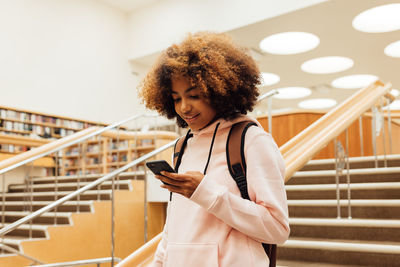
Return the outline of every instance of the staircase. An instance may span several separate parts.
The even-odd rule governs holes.
[[[111,181],[106,181],[98,187],[87,191],[78,198],[66,202],[55,211],[45,213],[41,216],[33,220],[31,225],[25,224],[5,235],[3,240],[5,244],[26,254],[46,263],[94,258],[109,257],[111,252],[111,185]],[[25,184],[14,184],[9,186],[8,192],[0,196],[0,205],[4,203],[4,211],[0,210],[0,222],[3,227],[56,200],[99,178],[99,175],[78,176],[44,177],[32,178],[32,189],[28,189]],[[129,172],[119,175],[119,181],[115,180],[115,188],[119,188],[115,193],[115,213],[116,229],[115,236],[116,244],[115,249],[116,257],[124,257],[144,243],[143,233],[144,225],[144,172]],[[0,251],[0,266],[26,266],[31,261],[6,251]],[[57,190],[57,197],[54,195]],[[32,209],[29,203],[33,204]],[[32,194],[26,193],[32,191]]]
[[[346,169],[340,178],[341,212],[341,219],[337,219],[337,208],[335,174],[335,159],[311,160],[302,170],[296,173],[286,186],[288,200],[291,231],[289,240],[282,246],[278,247],[278,266],[400,266],[400,155],[388,155],[387,160],[387,167],[384,167],[383,156],[378,157],[378,168],[375,168],[375,157],[364,157],[350,158],[351,200],[351,213],[352,219],[348,219],[348,210]]]

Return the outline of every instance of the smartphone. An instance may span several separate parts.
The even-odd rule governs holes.
[[[155,160],[157,161],[152,161],[146,162],[146,165],[154,174],[161,175],[160,171],[165,171],[175,173],[175,170],[164,160]]]

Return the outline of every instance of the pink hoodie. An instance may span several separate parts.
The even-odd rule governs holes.
[[[269,260],[263,248],[261,243],[282,244],[287,240],[290,231],[289,227],[286,194],[284,186],[284,174],[285,168],[283,159],[272,137],[260,127],[250,127],[246,133],[245,146],[245,155],[247,167],[247,175],[248,191],[251,201],[242,198],[240,192],[227,167],[225,150],[227,137],[232,123],[249,119],[249,117],[242,116],[232,121],[218,120],[202,130],[193,132],[194,136],[188,141],[178,173],[184,173],[188,171],[203,171],[206,164],[213,133],[218,123],[220,123],[216,136],[209,165],[205,176],[193,194],[190,199],[178,194],[173,194],[168,206],[167,218],[162,239],[158,246],[152,266],[175,267],[193,267],[197,266],[218,267],[249,267],[268,266]]]

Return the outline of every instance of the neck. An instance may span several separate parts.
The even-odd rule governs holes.
[[[204,129],[211,125],[212,124],[217,120],[220,118],[217,114],[209,123],[200,129],[199,130],[199,131]]]

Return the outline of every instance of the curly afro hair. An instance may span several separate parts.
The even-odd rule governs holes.
[[[181,127],[187,127],[187,124],[175,111],[171,90],[174,77],[183,76],[189,80],[191,84],[196,85],[215,110],[218,117],[229,120],[253,110],[259,94],[257,86],[261,83],[259,70],[254,60],[247,54],[247,50],[234,44],[231,38],[224,34],[205,32],[200,32],[193,34],[189,34],[185,40],[179,44],[174,44],[165,50],[138,87],[139,93],[147,108],[154,110],[170,119],[177,118],[177,124]]]

